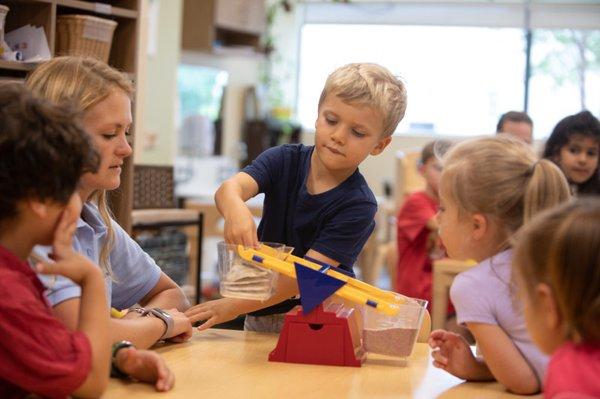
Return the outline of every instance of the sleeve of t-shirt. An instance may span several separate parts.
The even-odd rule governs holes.
[[[111,306],[120,309],[128,308],[139,302],[143,298],[155,287],[162,273],[161,269],[156,263],[117,223],[113,221],[113,226],[115,234],[115,243],[110,256],[110,263],[112,268],[113,276]]]
[[[375,226],[374,217],[377,210],[377,205],[370,203],[362,203],[347,207],[343,211],[334,216],[324,227],[320,232],[310,248],[351,268],[364,245],[373,231]]]
[[[241,171],[251,176],[257,183],[259,189],[259,193],[265,193],[269,191],[278,180],[283,167],[285,146],[276,146],[268,149],[261,153],[256,159],[252,161],[250,165],[247,166]]]
[[[422,196],[413,196],[415,195],[409,197],[403,205],[398,215],[397,224],[398,234],[402,233],[409,241],[414,241],[426,227],[428,221],[435,216],[436,212]]]
[[[81,332],[72,332],[51,315],[50,311],[42,301],[26,289],[19,289],[19,285],[14,283],[9,286],[0,283],[0,342],[0,377],[26,391],[45,397],[66,397],[84,382],[91,368],[91,347],[87,336]]]
[[[38,275],[39,278],[42,283],[47,289],[45,294],[51,306],[55,306],[62,302],[73,298],[77,298],[81,297],[81,287],[66,277],[55,275]],[[40,258],[48,260],[48,254],[51,250],[51,247],[43,246],[35,246],[33,252]]]
[[[466,272],[464,272],[456,276],[450,290],[450,297],[456,311],[457,321],[459,324],[472,323],[479,323],[497,325],[499,324],[494,316],[493,305],[495,295],[492,287],[482,287],[481,278],[477,278],[477,274],[478,270],[473,269]]]

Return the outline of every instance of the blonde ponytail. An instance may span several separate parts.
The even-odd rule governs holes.
[[[443,167],[440,189],[463,213],[480,213],[493,217],[507,239],[514,233],[531,217],[540,210],[559,204],[570,197],[568,184],[560,169],[547,160],[538,161],[537,157],[531,149],[519,140],[508,136],[493,136],[464,141],[453,146],[442,159]]]
[[[528,222],[534,215],[543,210],[550,208],[566,201],[570,198],[570,192],[568,183],[562,171],[552,162],[545,159],[541,159],[533,164],[531,168],[531,175],[525,189],[523,217],[523,223]]]

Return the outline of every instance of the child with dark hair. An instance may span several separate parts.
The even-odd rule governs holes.
[[[102,274],[83,257],[73,251],[70,244],[81,202],[75,191],[80,176],[87,170],[94,170],[97,164],[97,155],[72,111],[63,107],[57,107],[33,98],[20,84],[2,85],[0,92],[0,337],[0,397],[22,396],[28,392],[43,396],[64,397],[70,394],[85,396],[100,396],[106,386],[109,374],[109,351],[108,313]],[[85,303],[77,331],[69,331],[54,317],[44,298],[44,289],[33,270],[26,263],[34,244],[53,244],[55,264],[39,264],[39,272],[64,275],[77,281],[85,292]]]
[[[103,275],[100,269],[72,248],[72,239],[83,202],[76,191],[81,174],[97,171],[99,157],[79,120],[78,114],[67,106],[57,106],[32,97],[21,84],[5,84],[0,87],[0,338],[0,397],[20,397],[30,393],[46,397],[65,397],[69,395],[99,397],[106,387],[109,374],[110,352],[109,314]],[[27,262],[34,245],[52,245],[52,262],[40,262],[35,266],[40,273],[66,276],[81,286],[82,293],[80,317],[74,331],[69,330],[53,315],[44,295],[44,287]],[[127,345],[120,343],[112,349],[115,365],[120,372],[125,364],[135,370],[140,380],[159,380],[161,385],[171,386],[173,377],[157,354],[134,354],[131,349],[123,350]]]
[[[525,320],[530,334],[535,344],[544,352],[552,355],[548,367],[543,389],[545,398],[600,398],[600,332],[600,251],[600,199],[592,197],[577,200],[545,212],[532,220],[520,233],[516,241],[513,271],[524,307]]]
[[[600,122],[590,111],[583,111],[576,114],[565,117],[555,127],[547,141],[543,154],[544,158],[550,159],[559,166],[567,178],[574,195],[589,194],[600,194],[599,154],[600,150]]]

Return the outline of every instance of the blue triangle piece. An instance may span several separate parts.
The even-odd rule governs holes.
[[[315,308],[345,284],[345,282],[318,271],[309,268],[295,262],[295,266],[296,276],[300,293],[300,298],[304,314],[308,314]]]

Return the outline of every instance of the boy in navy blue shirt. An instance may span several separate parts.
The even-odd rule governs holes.
[[[215,195],[216,204],[225,221],[224,234],[226,242],[254,246],[260,242],[279,242],[295,248],[294,254],[301,257],[306,256],[341,268],[352,273],[352,265],[374,228],[374,218],[377,208],[375,197],[357,167],[369,155],[379,155],[391,141],[391,136],[406,110],[406,92],[403,83],[384,68],[375,64],[348,64],[336,70],[328,77],[319,101],[314,146],[286,145],[272,148],[264,152],[242,171],[223,183]],[[267,301],[226,298],[197,305],[186,312],[192,321],[207,320],[199,329],[205,329],[247,313],[245,330],[277,332],[281,329],[284,314],[299,302],[288,299],[299,294],[296,280],[280,275],[275,295]],[[259,193],[265,194],[262,218],[257,231],[252,214],[244,202]]]

